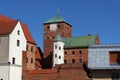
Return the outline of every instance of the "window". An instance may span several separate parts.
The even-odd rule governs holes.
[[[33,45],[31,48],[31,52],[33,52]]]
[[[120,65],[120,51],[111,51],[110,53],[109,51],[110,64],[111,65]]]
[[[47,26],[47,29],[51,28],[49,27],[51,26]]]
[[[79,54],[82,54],[82,51],[80,49]]]
[[[55,58],[57,58],[57,54],[55,54]]]
[[[75,53],[76,52],[72,51],[72,55],[75,55]]]
[[[18,29],[17,34],[20,35],[20,30],[19,31]]]
[[[28,52],[28,45],[26,45],[26,49]]]
[[[2,79],[0,79],[0,80],[4,80]]]
[[[13,56],[12,60],[12,64],[15,64],[15,58]]]
[[[75,63],[75,59],[72,59],[72,63]]]
[[[28,63],[28,57],[26,57],[26,63]]]
[[[59,47],[59,50],[61,50],[61,47]]]
[[[66,58],[64,61],[65,65],[67,62]]]
[[[60,25],[56,25],[58,26],[59,29],[60,27]]]
[[[119,73],[112,73],[111,78],[112,76],[112,80],[119,80],[120,78]]]
[[[79,63],[82,63],[82,59],[79,59]]]
[[[31,58],[31,63],[33,63],[33,58]]]
[[[20,44],[20,40],[17,40],[17,45],[19,48]]]
[[[59,59],[61,59],[61,56],[59,56]]]
[[[55,45],[55,49],[57,49],[57,45]]]
[[[64,54],[67,55],[67,54],[66,50]]]

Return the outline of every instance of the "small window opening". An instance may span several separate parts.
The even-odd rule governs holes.
[[[72,59],[72,63],[75,63],[75,59]]]
[[[15,64],[15,58],[13,56],[12,60],[12,64]]]

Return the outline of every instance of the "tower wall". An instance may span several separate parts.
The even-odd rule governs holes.
[[[58,23],[44,24],[44,57],[43,55],[44,59],[45,66],[43,67],[47,68],[45,67],[50,67],[48,68],[52,67],[52,62],[53,48],[53,41],[55,37],[59,34],[63,37],[71,37],[71,35],[72,27],[68,24],[64,22],[60,22]]]
[[[53,55],[53,67],[57,64],[63,64],[64,62],[64,42],[54,42],[54,46]]]

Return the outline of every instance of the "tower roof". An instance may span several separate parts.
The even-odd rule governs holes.
[[[53,23],[60,22],[64,22],[68,23],[63,19],[65,18],[62,18],[58,13],[57,15],[48,20],[49,21],[44,22],[44,24]]]
[[[63,42],[63,41],[62,37],[58,34],[55,39],[54,41],[56,42],[57,41]]]

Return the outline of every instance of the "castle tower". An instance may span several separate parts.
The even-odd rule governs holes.
[[[51,68],[52,66],[52,61],[53,47],[53,42],[55,37],[59,34],[63,37],[70,37],[71,36],[72,26],[65,21],[58,13],[57,15],[48,20],[49,21],[44,22],[44,57],[43,55],[45,66],[43,67],[47,68]]]
[[[62,39],[60,35],[58,34],[54,41],[54,45],[53,54],[53,67],[57,64],[63,64],[64,62],[64,46],[65,44]]]

